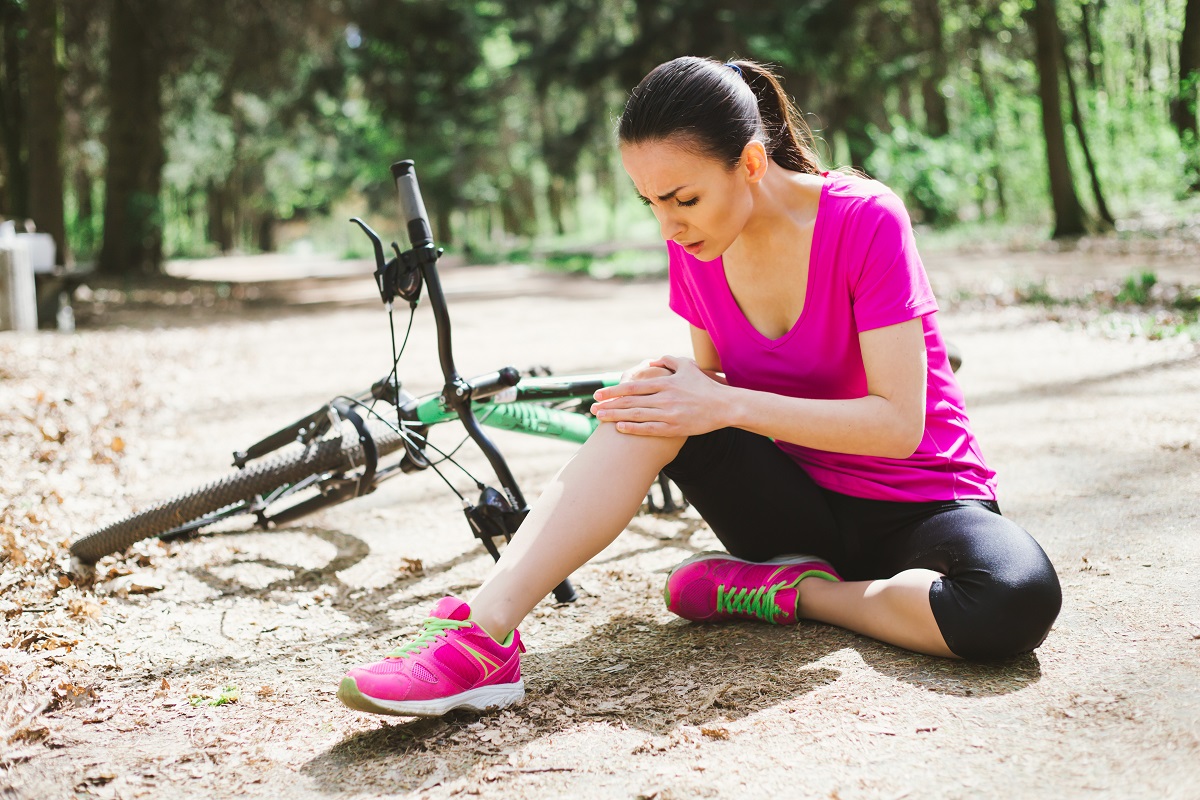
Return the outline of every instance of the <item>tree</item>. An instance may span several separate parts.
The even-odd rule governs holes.
[[[1067,153],[1065,131],[1062,115],[1061,78],[1059,65],[1061,49],[1059,24],[1054,0],[1035,0],[1032,15],[1036,47],[1036,60],[1047,163],[1055,223],[1053,237],[1077,236],[1086,233],[1086,216],[1075,192],[1074,181]]]
[[[1066,48],[1066,38],[1060,30],[1059,36],[1062,49],[1062,64],[1067,86],[1071,118],[1083,155],[1099,217],[1104,226],[1110,229],[1115,226],[1115,220],[1109,210],[1102,191],[1098,175],[1086,134],[1082,114],[1081,106],[1068,52]]]
[[[19,0],[0,0],[0,92],[0,135],[2,146],[0,162],[3,194],[0,194],[0,213],[22,219],[28,216],[28,171],[25,144],[25,79],[22,52],[22,41],[26,32],[26,23],[23,5]]]
[[[162,85],[167,56],[163,25],[167,10],[159,0],[112,0],[108,29],[110,46],[108,81],[109,120],[105,138],[107,154],[103,244],[98,263],[99,271],[112,274],[153,273],[160,270],[162,260],[162,204],[160,194],[165,154],[162,131],[163,106]]]
[[[945,136],[950,130],[946,98],[942,95],[941,84],[947,74],[947,56],[943,30],[943,19],[939,0],[913,0],[914,21],[921,40],[927,62],[921,77],[921,90],[926,121],[926,132],[933,137]]]
[[[69,254],[65,231],[63,195],[64,186],[62,160],[63,113],[62,88],[62,8],[59,0],[42,0],[31,4],[28,13],[27,65],[29,89],[26,114],[29,185],[29,214],[40,230],[53,236],[56,246],[56,260],[59,265],[69,263]]]
[[[1197,100],[1200,95],[1200,0],[1187,0],[1184,25],[1179,48],[1179,72],[1177,96],[1172,100],[1172,114],[1173,122],[1181,139],[1191,152],[1193,166],[1200,161],[1200,143],[1198,139]],[[1194,191],[1200,191],[1200,177],[1195,177],[1190,188]]]
[[[63,85],[64,137],[63,154],[65,181],[68,187],[66,227],[75,259],[94,261],[101,238],[102,210],[96,187],[103,188],[104,160],[102,142],[107,125],[107,111],[105,103],[108,3],[63,3],[63,36],[65,64]]]

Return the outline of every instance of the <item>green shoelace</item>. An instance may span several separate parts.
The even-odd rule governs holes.
[[[723,584],[717,586],[717,611],[756,617],[772,624],[775,618],[785,612],[775,601],[775,596],[778,591],[791,585],[787,582],[781,582],[770,586],[760,586],[755,588],[741,587],[727,593]]]
[[[469,627],[472,623],[468,621],[453,620],[431,617],[425,620],[422,632],[413,640],[396,648],[387,654],[386,658],[404,658],[423,649],[433,643],[437,637],[444,636],[447,631],[460,628]]]

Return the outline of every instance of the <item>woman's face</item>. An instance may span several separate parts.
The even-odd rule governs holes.
[[[742,163],[730,172],[720,161],[696,153],[669,140],[621,145],[622,161],[640,196],[652,209],[660,225],[662,238],[677,242],[689,253],[700,260],[711,261],[723,254],[742,232],[754,206],[749,187],[751,179]]]

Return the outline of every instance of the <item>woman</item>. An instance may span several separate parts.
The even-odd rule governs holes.
[[[349,671],[338,692],[348,706],[377,713],[436,716],[454,708],[498,708],[523,698],[518,623],[556,584],[609,544],[626,526],[661,469],[676,482],[728,551],[691,557],[670,572],[665,594],[669,610],[691,620],[759,619],[781,625],[812,618],[924,654],[972,659],[1002,658],[1038,647],[1057,615],[1062,596],[1053,567],[1036,541],[998,512],[994,481],[972,433],[936,321],[936,308],[902,202],[877,181],[820,170],[802,121],[768,68],[746,60],[729,64],[686,56],[658,66],[633,91],[619,123],[622,161],[640,195],[656,214],[670,255],[670,307],[691,324],[694,360],[667,356],[648,362],[596,396],[600,427],[550,484],[470,604],[449,596],[437,604],[421,635],[375,664]]]

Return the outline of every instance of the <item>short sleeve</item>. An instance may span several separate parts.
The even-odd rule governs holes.
[[[696,328],[705,329],[696,303],[694,288],[685,264],[684,254],[679,246],[673,242],[667,241],[669,261],[669,308]]]
[[[858,332],[881,328],[924,316],[937,310],[936,302],[917,249],[909,216],[901,201],[894,193],[885,192],[868,199],[861,210],[857,238],[863,245],[862,256],[849,271],[850,287],[854,318]]]

